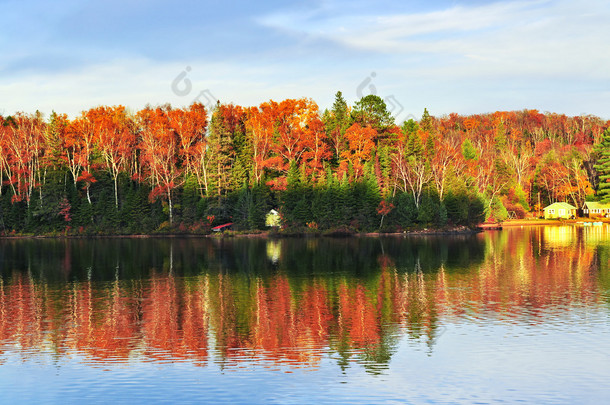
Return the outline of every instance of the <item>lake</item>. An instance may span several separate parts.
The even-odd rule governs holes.
[[[508,229],[466,236],[445,236],[264,239],[260,238],[89,239],[0,239],[0,390],[2,403],[355,403],[604,403],[610,398],[610,227],[549,226]]]

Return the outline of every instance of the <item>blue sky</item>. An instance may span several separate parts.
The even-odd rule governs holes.
[[[610,5],[606,0],[462,1],[308,1],[304,2],[200,1],[63,1],[53,2],[4,0],[0,24],[0,115],[39,110],[48,115],[53,110],[74,115],[95,105],[125,105],[134,110],[148,104],[188,105],[197,99],[205,104],[213,98],[242,105],[256,105],[269,99],[312,97],[322,108],[331,107],[335,92],[341,90],[351,105],[362,95],[374,93],[386,99],[398,121],[413,116],[420,117],[425,106],[434,116],[456,112],[464,114],[530,108],[573,115],[585,113],[610,118]]]

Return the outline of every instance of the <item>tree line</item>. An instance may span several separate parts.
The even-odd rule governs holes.
[[[77,234],[175,232],[205,233],[218,223],[233,222],[238,230],[265,229],[265,215],[272,207],[279,211],[284,229],[293,230],[397,231],[421,227],[470,226],[487,219],[504,220],[509,214],[521,217],[554,201],[568,201],[579,207],[598,190],[605,190],[604,142],[609,123],[596,116],[569,116],[528,110],[464,116],[455,114],[435,118],[425,109],[420,120],[409,119],[398,126],[381,97],[369,94],[350,106],[338,91],[332,108],[322,111],[312,99],[271,100],[253,107],[217,103],[210,112],[199,102],[183,109],[164,105],[133,112],[122,106],[101,106],[90,109],[73,118],[53,112],[47,120],[39,113],[17,113],[0,119],[0,233],[42,233],[63,232]]]

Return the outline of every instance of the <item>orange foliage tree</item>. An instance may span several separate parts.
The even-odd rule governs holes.
[[[158,107],[154,109],[149,108],[139,111],[138,116],[140,128],[140,144],[142,164],[145,169],[153,189],[149,196],[152,201],[161,196],[166,198],[168,203],[169,223],[173,224],[173,211],[172,190],[182,182],[183,167],[179,164],[178,157],[180,150],[180,141],[178,136],[171,126],[168,108]]]
[[[95,146],[102,156],[114,182],[114,188],[115,206],[118,211],[119,207],[118,186],[118,175],[129,167],[128,162],[135,148],[135,136],[132,119],[126,113],[125,107],[121,106],[114,107],[100,107],[89,110],[87,113],[88,120],[93,123],[95,136]]]
[[[348,141],[349,146],[349,150],[342,153],[343,162],[343,170],[347,169],[347,164],[350,164],[353,168],[355,177],[357,178],[363,175],[363,164],[371,158],[371,154],[375,146],[375,142],[374,141],[377,135],[377,131],[369,126],[365,127],[360,126],[360,124],[355,123],[346,130],[345,137]]]

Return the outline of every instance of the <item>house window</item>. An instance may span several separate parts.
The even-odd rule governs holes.
[[[565,215],[565,211],[564,209],[560,209],[559,211],[558,209],[558,214],[561,215]]]
[[[549,209],[549,214],[554,214],[555,213],[554,209]]]

